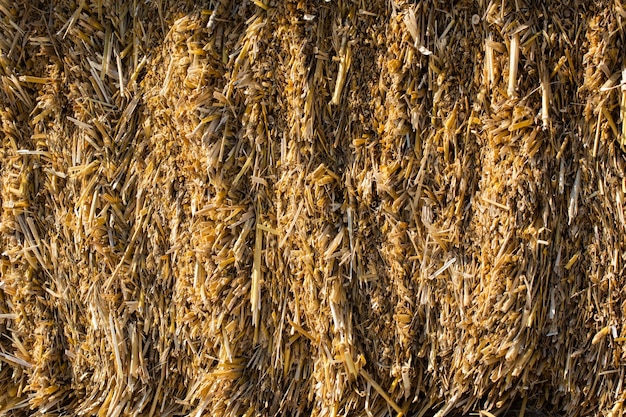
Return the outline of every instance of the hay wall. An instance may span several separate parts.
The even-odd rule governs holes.
[[[626,272],[624,74],[625,9],[620,1],[553,2],[515,1],[254,1],[1,1],[0,6],[1,217],[0,312],[0,409],[8,415],[265,415],[457,415],[482,410],[495,414],[623,415]]]

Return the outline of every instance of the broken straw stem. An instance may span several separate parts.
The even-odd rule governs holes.
[[[254,342],[258,342],[258,333],[261,302],[261,258],[263,235],[262,229],[257,223],[255,237],[255,242],[253,259],[252,280],[250,300],[251,304],[251,310],[253,318],[254,334]],[[258,223],[260,216],[260,204],[257,209],[257,221]]]
[[[333,95],[330,104],[334,105],[338,105],[340,100],[342,91],[346,80],[347,73],[351,63],[351,56],[352,54],[350,45],[347,42],[345,36],[342,42],[341,55],[339,66],[337,79]]]
[[[493,52],[493,48],[491,44],[492,40],[492,36],[490,32],[487,38],[485,46],[486,52],[486,58],[487,74],[488,86],[489,88],[493,85],[494,81],[494,67]]]
[[[517,82],[517,73],[519,58],[519,33],[515,33],[512,38],[510,44],[510,59],[509,78],[507,94],[510,98],[515,94],[516,90]]]
[[[545,63],[542,63],[541,67],[542,69],[541,79],[542,99],[542,107],[541,116],[543,124],[544,129],[549,129],[549,108],[551,97],[550,76],[546,68]]]

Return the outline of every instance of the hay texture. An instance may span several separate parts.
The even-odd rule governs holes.
[[[0,247],[0,408],[5,415],[194,416],[404,416],[512,415],[623,416],[626,360],[626,222],[626,122],[625,7],[620,0],[568,1],[492,0],[411,2],[388,0],[268,1],[0,0]]]

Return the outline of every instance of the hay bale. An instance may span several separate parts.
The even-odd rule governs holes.
[[[189,1],[0,1],[1,220],[0,317],[0,410],[10,415],[368,415],[456,415],[479,411],[483,415],[623,415],[626,330],[624,326],[626,147],[623,5],[619,1],[559,2],[543,5],[529,1],[371,1],[212,1],[204,5]]]

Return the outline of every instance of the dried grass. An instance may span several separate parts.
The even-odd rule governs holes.
[[[0,1],[0,112],[1,116],[0,411],[6,415],[211,416],[295,415],[496,415],[623,415],[626,329],[624,325],[626,228],[624,8],[620,0],[583,2],[461,1],[453,5],[439,1],[208,1]]]

